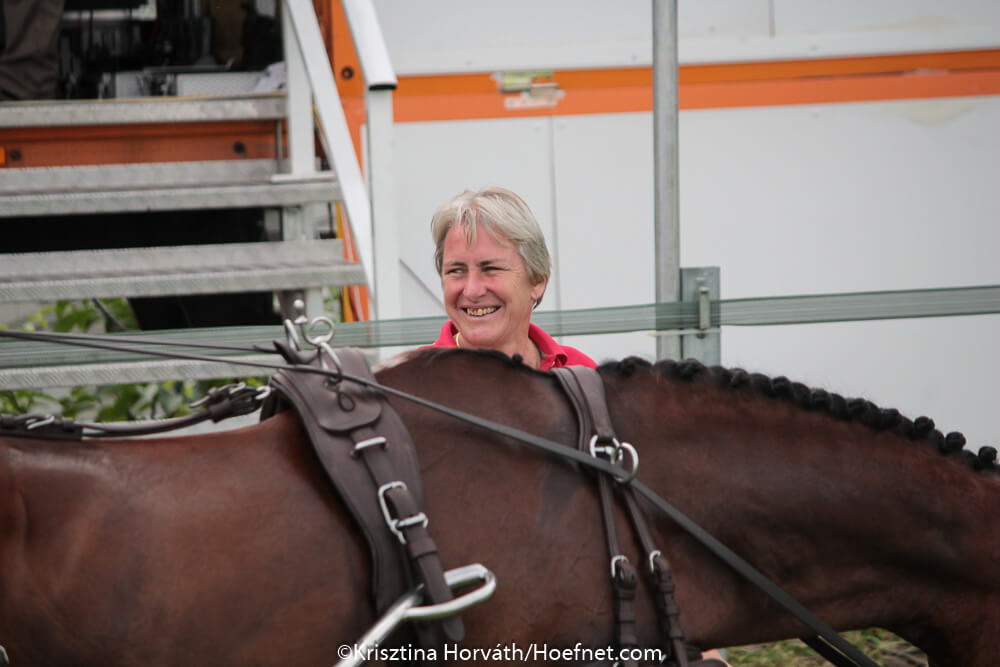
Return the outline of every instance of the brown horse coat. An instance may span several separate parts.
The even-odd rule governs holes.
[[[373,622],[366,548],[320,469],[295,416],[286,412],[256,426],[207,436],[75,443],[0,438],[0,640],[15,665],[315,665],[335,663],[339,647],[357,639]],[[937,665],[993,665],[992,646],[1000,630],[1000,526],[996,516],[1000,486],[994,472],[975,472],[964,461],[939,453],[935,433],[907,421],[873,429],[870,417],[811,404],[776,381],[763,390],[750,380],[673,364],[658,372],[633,366],[603,371],[611,414],[620,436],[640,450],[640,478],[837,629],[885,626],[925,649]],[[610,645],[612,629],[607,561],[594,484],[572,464],[393,397],[417,444],[431,529],[447,569],[479,561],[497,573],[499,587],[494,599],[464,614],[468,647]],[[380,382],[568,445],[576,441],[574,417],[551,377],[480,353],[433,351],[378,374]],[[803,628],[661,516],[653,521],[658,543],[674,566],[681,620],[689,639],[703,646],[735,645],[799,635]],[[642,641],[658,646],[652,601],[644,594],[638,606]],[[634,562],[642,557],[633,539],[624,542]]]

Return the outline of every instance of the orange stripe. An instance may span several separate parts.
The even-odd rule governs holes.
[[[225,121],[169,124],[165,123],[126,125],[6,128],[0,130],[0,145],[8,154],[8,167],[45,167],[49,166],[117,164],[144,162],[174,162],[231,159],[267,159],[275,157],[275,123],[271,121]],[[10,158],[14,153],[18,156],[17,160]]]
[[[873,74],[909,73],[927,71],[951,71],[1000,69],[1000,49],[987,50],[858,57],[680,66],[678,73],[679,84],[827,77]],[[400,77],[396,97],[453,94],[497,93],[497,82],[491,73]],[[546,80],[555,81],[562,90],[585,88],[611,88],[652,85],[652,67],[636,67],[555,71]],[[355,94],[360,96],[364,91],[358,90]]]
[[[804,104],[815,104],[1000,94],[1000,69],[996,70],[853,76],[780,80],[753,80],[733,82],[683,84],[678,85],[678,107],[685,110],[716,108]],[[567,89],[554,107],[530,109],[507,108],[504,100],[518,98],[520,94],[483,93],[401,96],[394,103],[394,117],[397,122],[430,121],[651,111],[653,107],[652,86],[626,86],[628,87]]]

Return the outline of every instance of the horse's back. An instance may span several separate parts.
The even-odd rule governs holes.
[[[258,664],[280,648],[283,664],[316,664],[327,661],[338,644],[328,629],[332,620],[361,631],[365,614],[350,619],[357,600],[367,600],[367,557],[346,516],[304,443],[300,425],[294,415],[283,414],[254,427],[197,437],[67,443],[2,439],[5,485],[3,542],[0,552],[3,595],[0,604],[0,639],[15,664],[177,664],[185,661],[209,664]],[[342,576],[343,571],[362,573],[356,578]]]

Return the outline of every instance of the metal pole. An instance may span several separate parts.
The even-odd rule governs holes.
[[[680,297],[678,152],[678,109],[677,80],[678,70],[677,39],[677,0],[652,0],[653,31],[654,221],[656,276],[656,302],[677,302]],[[680,337],[673,335],[662,335],[657,338],[657,358],[677,358],[681,355]]]

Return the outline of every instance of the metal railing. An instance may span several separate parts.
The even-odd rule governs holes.
[[[716,330],[722,326],[748,326],[1000,314],[1000,284],[972,287],[713,300],[708,305],[708,325],[697,301],[543,312],[536,313],[532,319],[554,336],[659,331],[686,333]],[[187,361],[169,361],[119,352],[55,346],[47,343],[0,339],[0,390],[82,384],[98,384],[255,375],[254,370],[237,365]],[[337,324],[334,345],[366,348],[426,345],[435,339],[445,318],[441,316]],[[283,328],[276,326],[245,327],[119,334],[123,341],[130,340],[141,346],[144,339],[164,339],[191,344],[224,344],[244,347],[271,346],[271,341],[284,338]],[[245,355],[230,351],[220,355],[235,361]],[[199,353],[195,348],[170,348],[182,353]],[[267,359],[256,354],[248,357],[258,360]]]
[[[391,187],[377,192],[371,186],[387,172],[383,151],[390,145],[392,117],[391,92],[396,86],[396,80],[371,0],[347,0],[343,3],[369,93],[366,99],[369,116],[369,138],[377,138],[377,147],[369,143],[370,163],[369,184],[365,182],[354,150],[329,59],[311,0],[284,0],[284,43],[286,67],[291,173],[286,178],[309,178],[314,171],[312,133],[314,117],[323,148],[337,176],[346,215],[369,286],[377,290],[388,282],[376,280],[373,211],[372,201],[381,203],[375,207],[380,219],[391,220],[391,214],[385,208],[392,199]],[[378,128],[370,127],[377,118]]]

